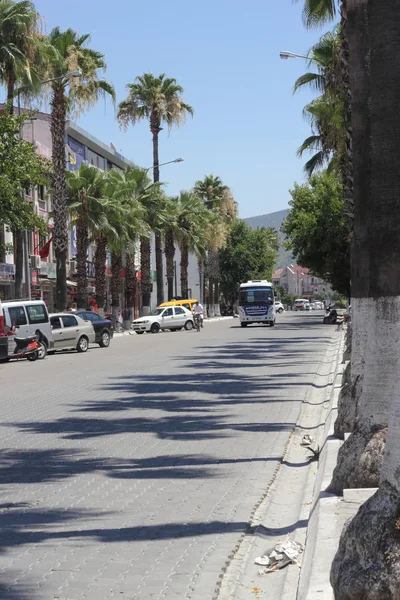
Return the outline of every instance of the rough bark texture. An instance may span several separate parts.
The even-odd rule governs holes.
[[[77,301],[78,309],[86,309],[88,306],[88,294],[87,287],[88,289],[87,266],[87,251],[89,240],[87,227],[85,223],[84,217],[80,217],[77,222],[76,226],[77,238],[76,242],[77,244],[77,253],[76,257],[77,261]]]
[[[367,345],[368,331],[374,319],[374,314],[368,313],[368,306],[359,298],[352,298],[352,305],[351,340],[351,380],[348,386],[344,386],[341,391],[338,408],[338,413],[334,431],[336,436],[343,439],[345,433],[349,433],[354,430],[356,423],[358,411],[358,406],[360,399],[362,390],[365,362],[365,358],[367,351]]]
[[[156,272],[157,294],[157,303],[158,305],[164,302],[164,284],[163,265],[162,244],[161,233],[155,233],[155,250]],[[159,156],[158,137],[161,130],[161,126],[159,115],[153,111],[150,118],[150,128],[152,133],[153,147],[153,179],[154,183],[159,182]]]
[[[387,433],[387,428],[381,428],[377,427],[373,429],[359,428],[355,430],[341,447],[339,451],[337,466],[334,471],[332,481],[326,491],[330,493],[342,494],[344,489],[355,488],[365,488],[378,487],[383,460]]]
[[[171,229],[167,229],[165,236],[165,247],[166,267],[166,271],[168,286],[168,301],[174,296],[174,264],[175,248],[173,231]]]
[[[122,283],[121,277],[122,259],[121,254],[113,252],[111,258],[111,275],[112,273],[111,285],[112,305],[113,313],[115,314],[119,312],[121,307],[120,303],[120,299]]]
[[[94,258],[96,279],[96,304],[98,305],[99,309],[103,309],[105,304],[106,284],[106,276],[105,271],[107,252],[107,240],[105,237],[101,237],[96,240],[96,249]]]
[[[331,574],[331,583],[335,593],[335,600],[400,600],[400,507],[398,491],[385,481],[374,495],[359,510],[356,516],[346,527],[343,531],[337,553],[332,565]]]
[[[136,273],[134,261],[134,253],[127,253],[126,258],[125,281],[125,301],[126,309],[130,311],[132,317],[134,313],[134,307],[136,284]]]
[[[149,314],[150,310],[151,294],[150,267],[151,263],[151,245],[150,240],[146,238],[141,238],[141,279],[142,301],[142,311],[144,315]]]
[[[63,88],[58,88],[54,91],[51,106],[51,119],[52,153],[53,170],[52,181],[52,201],[54,225],[53,234],[53,241],[56,258],[57,279],[56,284],[56,306],[59,311],[66,309],[67,295],[67,286],[66,282],[67,276],[66,265],[68,249],[67,215],[66,198],[66,175],[65,152],[66,106]]]
[[[188,248],[187,243],[183,242],[181,245],[181,253],[180,272],[181,294],[183,298],[187,298],[188,290],[188,264],[189,260],[188,253]]]
[[[18,299],[23,297],[22,290],[23,271],[24,253],[24,247],[23,232],[20,230],[15,230],[13,233],[14,240],[15,256],[15,298]]]

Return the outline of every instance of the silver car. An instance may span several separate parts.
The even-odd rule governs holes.
[[[50,314],[50,321],[55,351],[75,349],[79,352],[86,352],[90,344],[95,343],[95,333],[92,323],[84,320],[80,317],[71,312],[61,313]]]

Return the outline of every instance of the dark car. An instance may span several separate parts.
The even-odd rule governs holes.
[[[110,320],[103,317],[97,313],[92,311],[77,311],[76,314],[86,321],[90,321],[92,323],[95,333],[95,342],[99,344],[102,347],[108,347],[113,336],[113,332],[112,323]]]

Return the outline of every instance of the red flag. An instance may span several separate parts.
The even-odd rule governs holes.
[[[50,250],[50,245],[53,239],[53,237],[51,237],[44,246],[40,249],[39,250],[39,254],[41,258],[41,259],[45,260],[44,259],[48,258]]]

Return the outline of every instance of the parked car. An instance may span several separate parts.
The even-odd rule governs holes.
[[[164,303],[160,304],[158,308],[162,308],[174,306],[179,306],[184,308],[192,312],[194,304],[199,301],[196,299],[190,299],[176,298]]]
[[[16,327],[16,337],[25,338],[37,335],[39,329],[43,336],[42,340],[48,350],[54,350],[52,333],[49,316],[46,305],[42,300],[32,301],[15,300],[2,303],[4,315],[5,328],[8,332],[12,327]],[[8,336],[8,354],[12,354],[15,347],[14,336]]]
[[[274,304],[275,310],[277,312],[280,314],[282,314],[284,311],[284,307],[281,301],[277,300],[276,300]]]
[[[55,351],[75,349],[79,352],[87,352],[90,343],[95,343],[96,338],[94,329],[91,322],[86,321],[74,313],[56,313],[50,315],[50,320]]]
[[[305,310],[305,303],[308,302],[304,299],[296,299],[294,303],[294,310],[296,311],[301,310]]]
[[[156,308],[151,314],[142,317],[133,321],[132,326],[133,330],[138,334],[142,334],[145,332],[158,333],[159,331],[168,329],[172,331],[180,330],[183,328],[190,330],[194,328],[193,316],[191,312],[182,306],[172,306],[164,308],[160,307]]]
[[[102,316],[95,312],[91,311],[78,311],[72,314],[80,316],[84,320],[92,323],[95,333],[95,343],[97,343],[104,348],[109,346],[113,336],[113,332],[112,321]]]
[[[304,309],[308,311],[311,311],[312,309],[312,307],[309,301],[305,301],[304,305]]]

